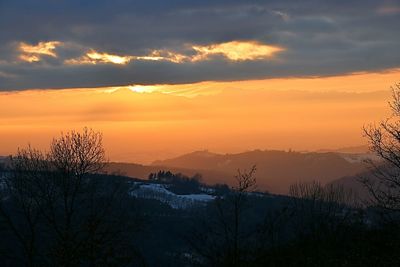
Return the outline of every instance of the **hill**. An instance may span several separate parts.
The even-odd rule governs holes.
[[[125,163],[111,163],[108,168],[110,170],[119,170],[127,176],[142,178],[146,178],[150,172],[155,172],[159,170],[169,170],[172,172],[180,172],[188,175],[192,175],[196,173],[201,173],[203,177],[203,182],[210,184],[220,183],[235,184],[234,176],[239,168],[242,170],[251,168],[252,165],[257,165],[257,171],[256,176],[259,190],[266,190],[275,193],[283,194],[287,193],[288,187],[292,184],[299,181],[308,181],[317,180],[324,184],[346,176],[352,176],[364,171],[366,166],[362,161],[352,160],[348,160],[339,153],[329,152],[324,153],[310,152],[290,152],[270,150],[255,150],[246,152],[234,154],[219,154],[206,151],[197,151],[174,158],[155,162],[149,166]]]
[[[137,178],[142,179],[147,179],[150,173],[154,173],[163,170],[168,170],[174,173],[180,173],[184,174],[188,176],[192,176],[196,174],[201,174],[204,180],[203,181],[207,183],[215,183],[212,181],[222,181],[229,180],[231,177],[230,173],[225,173],[227,172],[206,169],[196,168],[191,169],[183,167],[177,167],[157,165],[144,165],[132,163],[111,162],[106,165],[106,171],[109,173],[115,173],[125,175],[129,177]]]

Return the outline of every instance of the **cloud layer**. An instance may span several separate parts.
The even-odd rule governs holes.
[[[76,65],[110,63],[124,65],[128,64],[131,60],[154,61],[168,61],[178,64],[188,62],[195,62],[207,60],[216,55],[220,55],[231,61],[242,61],[272,58],[275,53],[283,51],[283,48],[265,45],[257,42],[235,41],[230,42],[205,46],[197,45],[190,46],[190,49],[196,53],[192,55],[181,54],[166,50],[153,50],[147,55],[138,56],[128,55],[123,56],[105,53],[101,53],[91,50],[81,57],[77,58],[66,59],[63,63],[67,64]],[[53,42],[49,42],[44,45],[50,46]],[[23,42],[20,46],[26,46]],[[41,42],[38,46],[43,45]],[[38,58],[35,62],[39,61]],[[55,54],[50,55],[55,56]]]
[[[242,80],[269,77],[320,76],[362,71],[378,71],[400,66],[400,36],[397,29],[400,24],[400,1],[352,0],[344,1],[314,0],[299,1],[289,0],[252,1],[238,0],[217,0],[191,1],[185,0],[129,1],[123,0],[107,1],[103,0],[93,1],[63,0],[57,1],[1,0],[0,8],[0,90],[13,90],[35,88],[57,88],[113,86],[135,84],[183,83],[210,80]]]

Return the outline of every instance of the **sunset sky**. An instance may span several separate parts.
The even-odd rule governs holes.
[[[321,0],[305,1],[273,0],[269,1],[209,0],[139,1],[117,0],[109,1],[45,0],[41,1],[19,0],[0,0],[0,155],[7,155],[28,144],[40,148],[47,147],[53,136],[72,129],[80,130],[84,125],[102,132],[109,160],[146,163],[196,150],[208,149],[215,152],[228,153],[256,149],[313,150],[357,146],[365,143],[362,134],[362,126],[390,115],[387,102],[390,98],[390,86],[400,81],[400,1],[357,0],[337,1]]]

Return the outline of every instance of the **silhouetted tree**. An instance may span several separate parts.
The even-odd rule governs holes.
[[[191,177],[189,177],[181,173],[173,173],[169,171],[159,171],[156,173],[150,173],[148,177],[150,181],[162,182],[168,184],[168,189],[173,192],[177,194],[195,194],[201,192],[200,185],[201,187],[201,181],[202,175],[197,173]]]
[[[45,156],[39,151],[34,149],[29,146],[27,149],[19,150],[17,156],[11,159],[11,166],[9,172],[2,177],[2,182],[0,208],[0,215],[5,222],[8,230],[14,235],[23,251],[24,257],[17,254],[16,258],[22,258],[22,264],[29,266],[35,266],[37,261],[39,252],[37,236],[39,220],[40,220],[40,210],[39,206],[43,203],[39,201],[38,195],[41,189],[36,185],[41,184],[41,181],[46,181],[45,175],[50,173],[49,165]]]
[[[392,214],[400,212],[400,84],[396,84],[391,87],[392,91],[392,99],[389,103],[392,112],[392,116],[382,121],[377,125],[373,124],[364,128],[364,133],[370,145],[370,150],[379,156],[383,160],[383,164],[379,163],[377,164],[372,161],[369,161],[373,168],[374,178],[363,177],[361,181],[370,192],[372,204]]]
[[[228,185],[224,184],[217,184],[213,186],[214,191],[214,195],[218,196],[219,197],[226,195],[228,195],[229,194],[231,190]]]
[[[249,193],[255,189],[256,181],[254,175],[257,167],[253,166],[250,171],[243,171],[238,170],[238,174],[235,176],[236,184],[232,189],[228,195],[220,196],[215,200],[213,212],[210,216],[201,221],[199,227],[191,232],[191,236],[187,239],[194,251],[202,258],[197,262],[206,266],[243,266],[247,259],[249,254],[247,250],[249,249],[247,242],[252,234],[250,229],[246,229],[245,224],[245,212],[247,208],[247,198]]]
[[[341,185],[330,184],[323,187],[319,182],[314,181],[310,183],[297,183],[290,186],[289,191],[290,199],[289,209],[292,214],[293,227],[300,236],[309,236],[313,238],[319,238],[326,234],[330,234],[336,231],[338,227],[350,222],[355,211],[356,200],[352,192],[346,189]]]
[[[4,187],[2,191],[3,195],[0,208],[0,213],[6,222],[8,227],[24,250],[25,264],[31,266],[69,266],[86,265],[90,266],[105,265],[128,265],[140,257],[131,240],[133,232],[137,230],[140,225],[138,218],[134,212],[135,208],[129,193],[129,187],[126,180],[100,174],[106,162],[101,134],[85,128],[82,132],[72,131],[52,140],[49,153],[44,153],[30,147],[19,150],[16,156],[11,157],[10,173],[3,178]]]

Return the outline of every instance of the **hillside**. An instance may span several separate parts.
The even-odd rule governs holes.
[[[367,167],[362,160],[370,156],[367,154],[357,154],[330,152],[290,152],[266,150],[267,151],[256,150],[234,154],[219,154],[206,151],[197,151],[174,158],[154,162],[150,165],[145,165],[130,163],[111,162],[106,165],[106,172],[113,174],[121,174],[134,178],[147,179],[150,173],[154,173],[163,170],[168,170],[174,173],[181,173],[191,177],[199,172],[202,176],[202,181],[208,184],[225,183],[230,185],[234,185],[234,177],[238,169],[249,169],[254,163],[257,167],[256,177],[259,190],[280,194],[286,194],[289,186],[294,183],[300,181],[308,181],[317,180],[323,183],[323,184],[333,182],[343,183],[347,186],[355,189],[359,187],[356,181],[359,173],[363,173]],[[4,161],[7,157],[0,157],[0,162]]]
[[[253,165],[257,165],[257,171],[256,175],[259,190],[265,190],[275,193],[285,194],[291,184],[300,181],[305,181],[318,180],[325,184],[340,178],[347,176],[352,176],[365,170],[365,165],[362,161],[348,160],[339,154],[331,152],[323,153],[310,152],[309,153],[262,150],[257,150],[235,154],[219,154],[206,151],[198,151],[170,159],[160,161],[156,161],[150,166],[125,163],[111,163],[108,168],[110,170],[120,170],[124,175],[141,178],[146,178],[150,172],[154,172],[160,170],[169,170],[172,172],[180,172],[188,175],[192,175],[196,173],[201,173],[203,177],[203,182],[210,184],[221,183],[234,184],[234,176],[238,169],[249,169]]]
[[[170,166],[154,165],[143,165],[139,164],[131,163],[109,162],[106,167],[106,171],[109,173],[117,173],[131,177],[136,178],[143,179],[147,179],[150,173],[154,173],[163,170],[168,170],[174,173],[181,173],[190,176],[200,173],[203,177],[203,181],[207,183],[215,183],[212,181],[226,181],[231,179],[231,174],[223,171],[212,170],[206,169],[196,168],[174,167]]]

